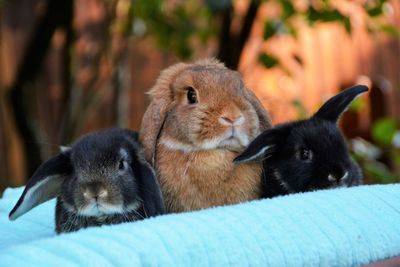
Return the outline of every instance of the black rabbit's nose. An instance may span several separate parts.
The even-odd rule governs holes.
[[[341,184],[339,183],[344,180],[348,177],[348,173],[346,170],[345,172],[339,175],[335,174],[329,174],[328,176],[328,180],[331,182],[336,182],[337,184]]]

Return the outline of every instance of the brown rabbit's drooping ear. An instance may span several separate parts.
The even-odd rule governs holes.
[[[148,92],[151,97],[151,101],[142,119],[140,133],[147,133],[140,136],[140,140],[144,148],[145,159],[153,165],[154,165],[154,155],[158,138],[172,101],[173,94],[171,91],[171,84],[178,74],[185,70],[188,65],[184,63],[178,63],[162,71],[153,88]]]
[[[259,119],[260,131],[261,132],[271,127],[272,123],[270,117],[265,109],[253,92],[250,90],[245,90],[246,98],[253,106],[257,114]]]
[[[59,194],[62,183],[66,177],[72,173],[72,166],[70,160],[70,151],[67,149],[45,162],[40,166],[29,180],[21,196],[9,215],[10,220],[14,220],[38,205],[55,197]]]

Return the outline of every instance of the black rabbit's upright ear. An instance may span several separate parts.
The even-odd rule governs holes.
[[[281,143],[283,143],[287,136],[289,125],[285,126],[286,127],[268,129],[255,138],[243,152],[232,161],[235,163],[240,163],[260,161],[271,156],[274,152],[278,150]]]
[[[59,193],[61,185],[64,179],[72,173],[72,166],[70,160],[70,149],[65,149],[57,155],[45,162],[40,166],[29,180],[21,196],[16,204],[9,214],[9,219],[14,220],[38,205],[57,196]]]
[[[139,189],[143,203],[145,213],[148,217],[152,217],[158,215],[165,214],[165,206],[160,187],[154,171],[150,164],[143,160],[139,160],[139,173],[138,177],[139,183]]]
[[[346,111],[352,101],[359,95],[364,92],[368,91],[368,87],[361,85],[357,85],[345,90],[344,91],[329,99],[313,116],[330,121],[336,123],[342,113]]]

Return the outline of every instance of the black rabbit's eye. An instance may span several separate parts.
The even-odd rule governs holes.
[[[311,160],[313,155],[312,156],[312,151],[308,149],[303,148],[303,149],[300,150],[300,155],[299,155],[301,160]]]
[[[120,160],[118,167],[119,170],[121,171],[125,170],[126,162],[126,161],[122,159],[123,160]]]
[[[196,92],[192,87],[188,87],[186,88],[187,92],[187,97],[189,104],[194,104],[198,102]]]

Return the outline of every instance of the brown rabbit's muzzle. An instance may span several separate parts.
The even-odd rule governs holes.
[[[243,126],[246,121],[244,116],[242,114],[234,118],[231,118],[227,116],[220,116],[218,120],[219,124],[224,128],[223,133],[219,136],[220,141],[217,145],[217,148],[227,148],[227,149],[240,152],[242,150],[248,145],[250,140],[249,137],[249,133],[245,127]]]
[[[234,151],[241,152],[249,143],[259,133],[258,120],[254,110],[253,110],[251,106],[246,106],[239,102],[218,103],[220,107],[223,107],[216,115],[214,123],[215,127],[214,138],[219,141],[216,144],[216,148],[225,148]]]
[[[255,137],[260,131],[258,117],[253,107],[241,99],[229,98],[221,93],[220,97],[216,99],[205,99],[204,95],[199,94],[201,98],[201,102],[193,106],[187,105],[179,105],[179,103],[168,113],[165,124],[165,128],[160,137],[160,142],[173,150],[180,150],[186,152],[215,149],[226,149],[239,152],[243,150]]]

